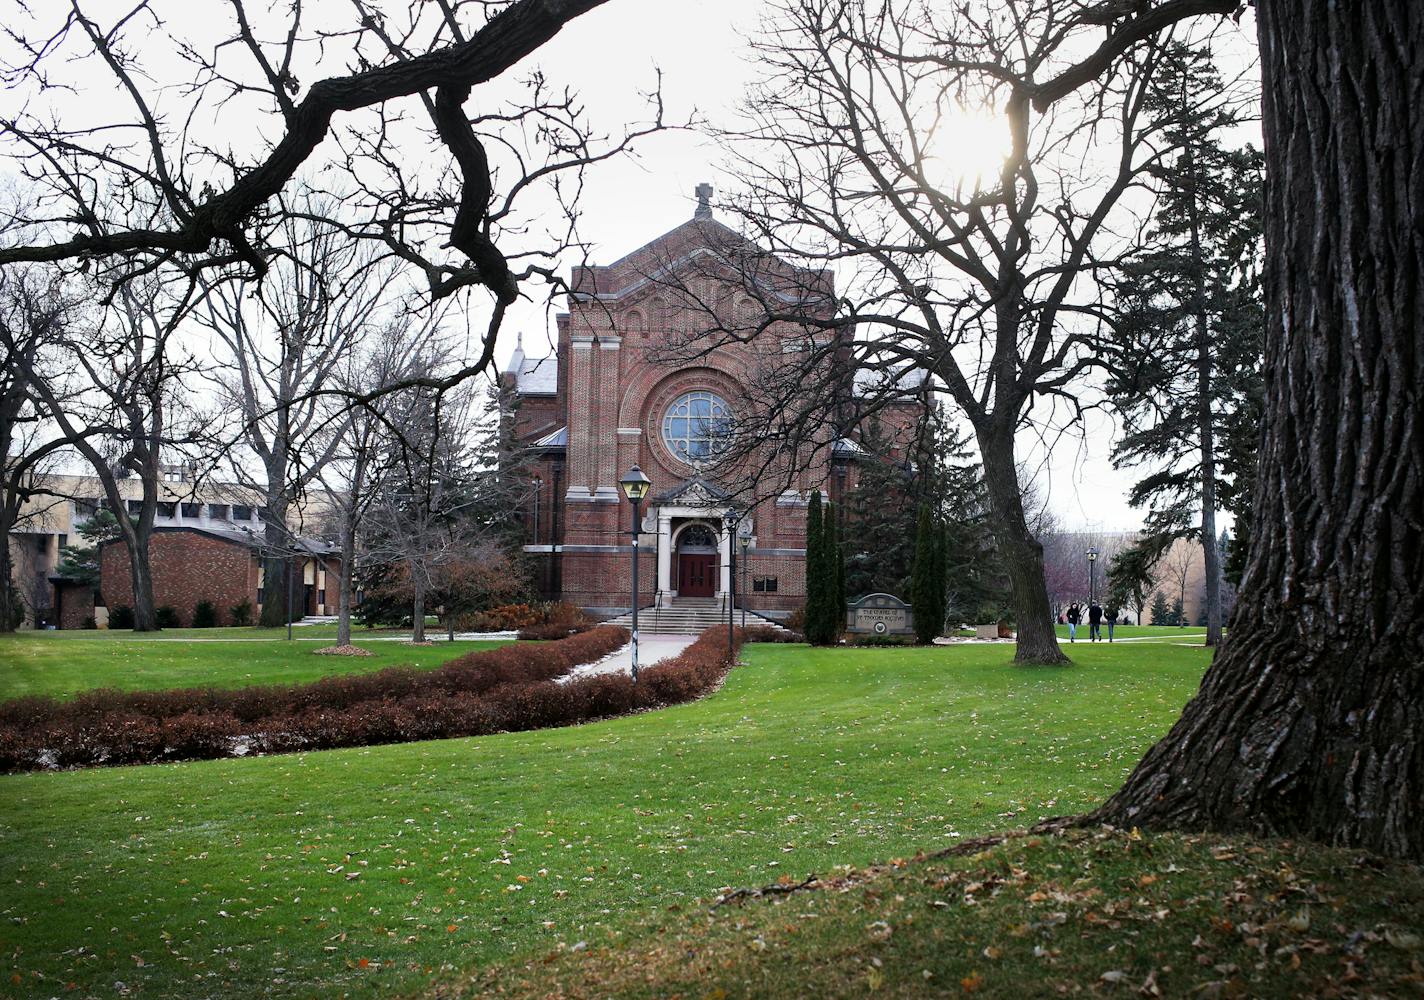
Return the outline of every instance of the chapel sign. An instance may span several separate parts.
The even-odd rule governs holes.
[[[878,593],[868,595],[847,605],[847,630],[853,633],[868,633],[880,635],[903,635],[913,633],[913,619],[910,605],[891,594]]]

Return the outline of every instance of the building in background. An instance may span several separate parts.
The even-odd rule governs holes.
[[[837,501],[855,485],[862,449],[850,438],[834,438],[828,419],[804,455],[782,454],[766,443],[750,454],[724,447],[748,411],[763,405],[757,391],[768,371],[814,338],[833,336],[790,323],[759,324],[770,297],[798,293],[829,317],[836,301],[830,272],[801,270],[769,254],[711,216],[709,185],[700,185],[695,217],[610,265],[573,268],[568,314],[559,315],[557,349],[547,357],[529,357],[519,346],[502,376],[515,448],[528,459],[527,552],[544,596],[566,600],[605,618],[629,611],[631,596],[630,506],[620,491],[619,479],[636,463],[653,481],[640,528],[640,608],[725,607],[730,595],[731,537],[724,527],[724,511],[735,506],[754,542],[738,560],[737,604],[779,618],[805,603],[806,506],[814,489]],[[900,460],[904,460],[925,408],[921,391],[877,415]],[[744,341],[715,331],[758,331]]]
[[[198,600],[212,601],[222,622],[230,620],[232,608],[246,599],[257,615],[263,599],[261,561],[264,528],[261,492],[239,485],[196,480],[187,466],[167,466],[160,483],[153,544],[155,606],[172,606],[186,625]],[[83,543],[78,529],[108,503],[98,477],[52,474],[37,477],[36,486],[45,491],[30,497],[22,509],[19,528],[9,535],[13,581],[26,605],[25,627],[82,628],[91,620],[104,625],[109,606],[132,605],[127,553],[121,542],[102,545],[100,586],[59,576],[63,546]],[[294,533],[293,542],[304,565],[302,589],[293,596],[297,614],[328,614],[326,575],[332,573],[331,606],[336,602],[336,556],[326,543]],[[138,513],[143,484],[136,478],[120,480],[119,487],[131,513]],[[321,513],[319,499],[300,512],[308,524]],[[194,558],[170,558],[169,554],[187,550]],[[241,549],[241,561],[232,553]]]

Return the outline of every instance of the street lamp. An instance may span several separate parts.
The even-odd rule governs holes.
[[[639,592],[638,580],[639,564],[639,553],[640,503],[646,496],[651,486],[651,481],[636,463],[621,480],[620,484],[632,507],[632,588],[631,671],[633,683],[637,682],[638,668],[638,614]]]
[[[288,554],[285,565],[286,585],[286,602],[287,640],[292,641],[293,615],[293,564],[299,547],[294,543],[288,546]]]
[[[723,515],[727,533],[729,560],[729,573],[728,632],[728,655],[730,661],[734,647],[733,636],[735,603],[736,605],[736,555],[735,532],[742,513],[734,507],[729,507]]]
[[[1095,567],[1099,552],[1095,547],[1088,547],[1086,554],[1089,562],[1090,572],[1090,590],[1089,601],[1090,605],[1094,603],[1095,597]]]
[[[750,531],[750,524],[744,520],[741,524],[738,536],[741,548],[743,593],[744,602],[748,592],[746,583],[748,550],[755,543]],[[746,609],[744,604],[742,608],[741,624],[744,630],[746,626]]]

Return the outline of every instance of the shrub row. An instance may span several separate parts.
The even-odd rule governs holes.
[[[84,696],[85,708],[35,717],[44,699],[25,699],[27,710],[14,701],[0,707],[0,770],[123,764],[337,748],[525,730],[580,723],[691,700],[715,688],[731,666],[726,633],[719,627],[708,630],[679,655],[644,670],[636,686],[625,674],[591,676],[560,684],[553,679],[624,644],[627,631],[606,626],[560,641],[534,646],[512,646],[464,656],[430,673],[396,669],[356,678],[334,678],[296,688],[245,689],[270,696],[249,705],[229,696],[244,692],[160,692],[150,696],[109,695],[124,704],[122,709],[98,710],[95,696]],[[406,673],[430,679],[429,685],[407,685]],[[284,690],[295,695],[284,703],[270,698],[271,693]],[[267,707],[266,713],[244,716],[234,709],[251,712],[259,702]],[[298,692],[321,688],[322,696],[298,696]],[[358,683],[384,677],[386,682],[364,686]]]
[[[744,639],[748,642],[773,643],[801,643],[805,641],[803,635],[796,631],[788,631],[768,625],[756,625],[747,627],[744,631]]]
[[[530,646],[509,645],[462,655],[431,671],[397,666],[366,674],[334,676],[303,684],[256,686],[234,689],[195,688],[126,692],[104,689],[86,692],[66,701],[37,695],[0,703],[0,729],[32,730],[47,725],[96,727],[116,718],[141,717],[159,721],[191,714],[230,715],[244,725],[292,712],[341,710],[363,702],[404,698],[419,694],[479,693],[502,684],[542,680],[561,676],[577,666],[597,659],[627,643],[628,631],[606,626],[559,642]]]

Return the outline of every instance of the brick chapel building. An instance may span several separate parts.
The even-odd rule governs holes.
[[[661,609],[690,604],[726,606],[730,588],[731,545],[737,544],[736,604],[777,619],[805,604],[805,535],[808,500],[813,489],[837,503],[856,484],[858,464],[865,454],[850,429],[835,437],[832,420],[796,455],[769,453],[770,445],[727,447],[744,415],[767,408],[766,375],[813,338],[843,336],[767,318],[774,303],[797,298],[797,315],[831,316],[835,300],[830,271],[807,271],[773,256],[713,218],[710,186],[703,184],[693,218],[610,265],[573,268],[568,313],[558,316],[556,353],[545,357],[526,357],[521,343],[501,377],[515,448],[527,461],[530,489],[522,515],[535,578],[547,598],[566,600],[602,617],[623,614],[631,604],[630,505],[618,481],[636,463],[652,480],[639,531],[639,608]],[[877,420],[894,443],[890,459],[903,461],[924,407],[924,396],[915,395],[880,411]],[[745,547],[725,526],[724,513],[731,506],[742,514],[739,533],[752,536]]]

